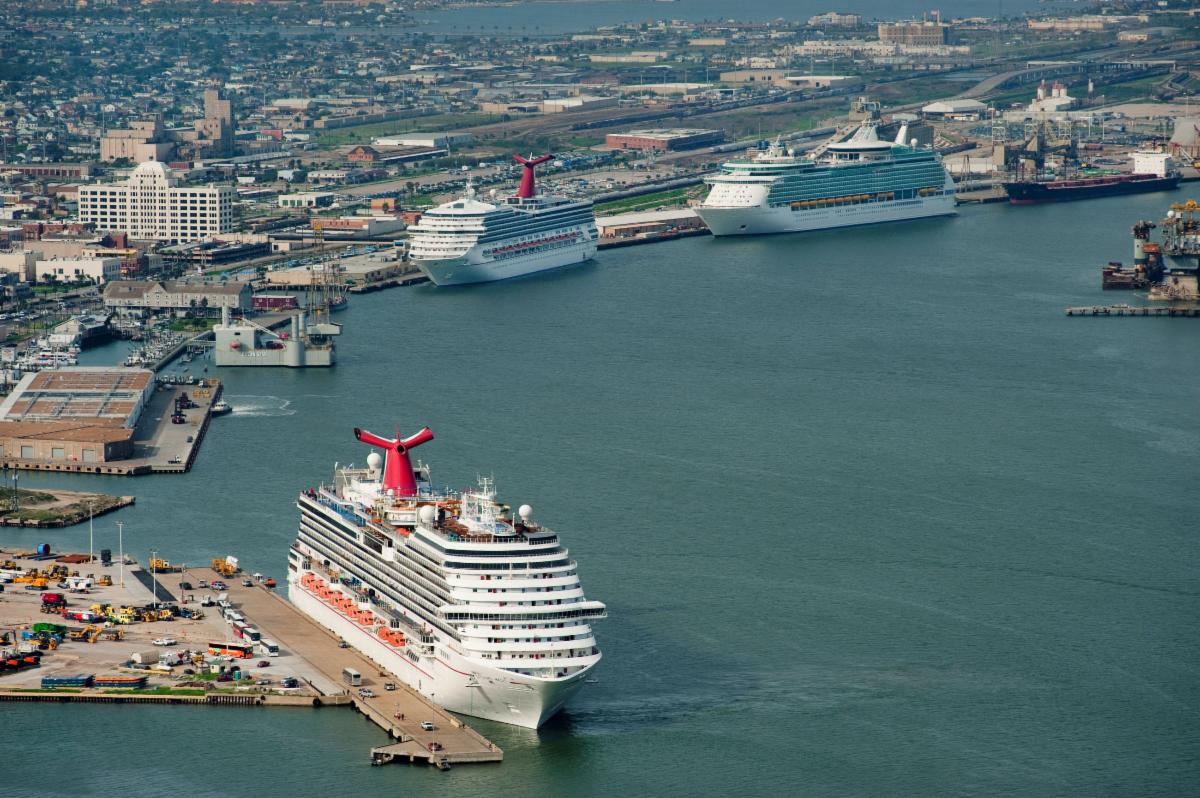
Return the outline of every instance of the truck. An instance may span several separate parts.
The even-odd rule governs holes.
[[[41,600],[41,611],[45,613],[56,613],[68,605],[66,598],[62,593],[53,592],[43,593]]]

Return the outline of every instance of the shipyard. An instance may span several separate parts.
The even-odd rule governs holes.
[[[1195,323],[1200,307],[1200,12],[1179,0],[798,8],[773,0],[730,6],[678,1],[382,0],[12,0],[0,9],[0,569],[0,691],[12,794],[242,795],[253,792],[763,796],[790,782],[816,795],[1186,795],[1198,781],[1194,609],[1200,565],[1191,537],[1198,424]]]

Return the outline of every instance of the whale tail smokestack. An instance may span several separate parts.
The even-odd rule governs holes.
[[[413,496],[417,494],[417,485],[408,450],[434,439],[433,432],[426,426],[415,434],[406,438],[386,439],[359,428],[353,429],[357,440],[383,449],[387,452],[384,466],[383,485],[385,491],[393,491],[400,496]]]
[[[517,155],[513,155],[514,160],[524,165],[524,169],[516,196],[520,198],[533,198],[536,194],[534,168],[538,165],[553,159],[552,153],[535,158],[532,155],[527,159]]]

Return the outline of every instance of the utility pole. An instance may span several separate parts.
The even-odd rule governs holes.
[[[88,504],[89,514],[89,566],[94,560],[94,536],[93,521],[94,515],[93,502],[89,500]]]
[[[150,561],[152,581],[152,587],[153,599],[156,607],[158,603],[157,592],[156,565],[157,567],[157,549],[151,549],[150,556]]]

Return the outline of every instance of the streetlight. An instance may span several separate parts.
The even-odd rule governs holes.
[[[124,568],[125,560],[123,550],[123,521],[117,521],[119,540],[119,556],[120,560],[119,577],[119,583],[122,588],[125,588],[124,575]]]

